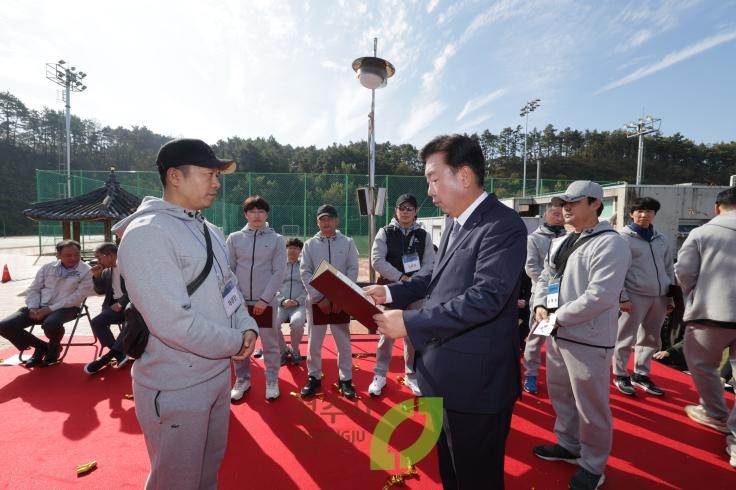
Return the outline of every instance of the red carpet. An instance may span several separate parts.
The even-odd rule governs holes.
[[[134,403],[123,396],[131,392],[129,368],[103,370],[98,376],[86,376],[81,369],[93,354],[91,347],[73,347],[62,365],[30,371],[18,366],[0,366],[0,431],[3,435],[3,467],[0,473],[0,488],[142,488],[149,467],[144,442],[135,418]],[[380,489],[393,472],[370,470],[369,456],[371,435],[380,417],[394,404],[411,398],[409,391],[395,381],[401,373],[400,342],[396,343],[386,395],[375,400],[366,395],[375,359],[355,357],[354,381],[361,398],[353,403],[341,397],[329,386],[338,378],[334,348],[329,336],[325,347],[323,398],[305,402],[288,394],[301,388],[306,378],[306,368],[286,366],[281,369],[281,399],[271,403],[264,399],[263,364],[257,359],[253,364],[253,386],[242,402],[233,405],[228,449],[220,474],[221,489],[253,488]],[[690,421],[683,412],[684,405],[698,402],[689,376],[654,363],[652,377],[668,393],[663,399],[639,393],[634,399],[612,392],[612,404],[615,420],[614,448],[606,472],[605,488],[614,489],[732,489],[736,483],[736,470],[730,467],[724,451],[726,436]],[[517,404],[507,447],[506,486],[510,489],[565,489],[575,466],[538,460],[531,453],[532,446],[554,440],[552,429],[554,418],[543,384],[539,397],[527,395]],[[440,489],[435,450],[417,464],[420,480],[407,480],[408,489]],[[389,441],[395,451],[411,446],[421,432],[423,416],[417,415],[400,425]],[[355,335],[353,353],[375,353],[376,337]],[[96,459],[98,468],[78,478],[74,467]],[[3,358],[16,354],[11,350],[0,353]]]

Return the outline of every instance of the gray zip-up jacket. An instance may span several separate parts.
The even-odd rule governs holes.
[[[619,298],[631,259],[629,248],[623,238],[605,221],[601,221],[595,227],[583,231],[579,239],[598,232],[604,232],[592,238],[577,249],[570,255],[560,283],[559,307],[556,311],[558,327],[556,334],[557,338],[598,347],[613,348],[616,341],[618,324]],[[545,300],[549,281],[557,275],[554,260],[567,237],[562,236],[553,240],[535,291],[533,304],[535,308],[539,306],[546,306]]]
[[[297,259],[294,263],[287,263],[285,267],[284,279],[276,297],[278,305],[280,306],[284,300],[289,299],[296,300],[300,307],[306,305],[307,293],[301,279],[300,268],[301,261]]]
[[[308,284],[322,260],[326,260],[353,281],[357,280],[359,269],[359,257],[357,248],[354,243],[353,239],[344,235],[338,230],[334,236],[328,238],[319,233],[308,239],[304,245],[300,270],[302,281],[306,288],[309,302],[316,303],[323,299],[324,295]]]
[[[736,211],[729,211],[716,216],[707,223],[691,231],[680,249],[675,267],[676,276],[686,298],[684,321],[707,320],[732,324],[722,326],[736,329],[736,288],[732,285],[736,275]]]
[[[674,283],[674,265],[672,248],[667,238],[655,228],[652,240],[648,242],[632,229],[627,226],[619,232],[625,239],[630,249],[632,257],[631,264],[626,275],[625,285],[621,297],[621,302],[629,300],[628,292],[642,296],[664,296],[668,294],[669,286]]]
[[[564,230],[557,234],[545,226],[540,226],[527,237],[527,259],[525,265],[525,272],[530,277],[532,284],[531,292],[533,296],[535,286],[544,267],[544,261],[546,257],[553,239],[566,234]]]
[[[246,301],[251,304],[259,299],[276,307],[275,296],[282,282],[286,261],[286,248],[282,237],[267,225],[259,230],[252,229],[247,225],[240,231],[232,233],[226,239],[231,270],[236,274],[241,291]]]
[[[154,390],[177,390],[202,383],[230,368],[230,358],[241,350],[244,330],[258,331],[256,324],[243,307],[239,307],[231,317],[227,316],[222,298],[222,289],[229,281],[237,287],[237,280],[230,269],[223,235],[218,228],[205,222],[199,213],[194,213],[158,198],[148,196],[144,199],[136,212],[115,225],[114,229],[122,238],[118,252],[118,265],[125,282],[129,298],[140,312],[151,332],[145,352],[134,364],[132,373],[135,382]],[[204,269],[207,254],[203,230],[205,225],[209,227],[214,257],[211,271],[199,288],[190,297],[186,288]]]

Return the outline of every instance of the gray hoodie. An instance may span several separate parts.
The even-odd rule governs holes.
[[[590,234],[607,231],[592,238],[577,249],[570,255],[560,284],[559,307],[556,311],[558,325],[557,338],[593,346],[611,348],[615,345],[618,326],[619,298],[631,259],[629,249],[624,240],[606,221],[601,221],[594,228],[583,231],[579,240]],[[545,306],[545,299],[550,278],[555,276],[556,270],[554,259],[567,237],[560,237],[553,240],[535,291],[533,306]]]
[[[359,269],[359,255],[353,239],[341,234],[339,230],[331,237],[325,237],[319,232],[305,242],[303,250],[300,271],[302,281],[307,290],[308,298],[311,303],[316,303],[322,300],[324,295],[308,284],[322,260],[326,260],[353,281],[357,280]]]
[[[567,233],[564,229],[559,233],[556,233],[544,225],[541,225],[527,237],[527,259],[525,265],[525,271],[531,280],[532,284],[532,295],[535,286],[544,267],[544,260],[547,255],[552,240]]]
[[[246,301],[251,304],[259,299],[276,307],[275,296],[282,282],[286,261],[286,248],[282,237],[267,225],[258,230],[252,229],[247,225],[240,231],[232,233],[228,236],[226,241],[231,268],[238,278],[240,289]]]
[[[115,225],[114,230],[122,239],[118,253],[118,263],[131,301],[141,313],[151,332],[145,352],[133,365],[134,381],[152,390],[175,390],[193,386],[210,379],[230,368],[230,357],[238,353],[242,346],[243,332],[249,329],[258,332],[255,322],[241,306],[231,317],[227,316],[222,299],[221,287],[231,281],[237,289],[237,280],[230,269],[224,239],[219,229],[212,225],[207,224],[211,236],[214,259],[211,272],[190,298],[186,288],[204,269],[207,254],[203,230],[205,223],[201,216],[158,198],[148,196],[144,199],[136,212]]]
[[[302,282],[300,272],[300,260],[298,259],[293,263],[287,263],[285,269],[283,282],[276,296],[277,302],[280,306],[284,300],[289,299],[295,300],[301,306],[305,306],[307,295],[306,290]]]
[[[621,301],[627,301],[629,292],[642,296],[664,296],[668,294],[669,286],[674,283],[673,253],[668,239],[655,228],[652,240],[648,242],[628,226],[618,232],[626,239],[632,255],[631,265],[627,272],[624,289],[621,296]]]
[[[736,288],[732,285],[736,275],[736,211],[729,211],[715,217],[707,223],[691,231],[680,249],[675,267],[676,276],[687,299],[684,317],[684,321],[708,320],[730,324],[723,327],[736,328]]]

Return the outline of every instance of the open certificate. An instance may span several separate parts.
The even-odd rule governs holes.
[[[373,333],[377,330],[378,326],[373,319],[373,315],[381,313],[381,311],[357,284],[324,259],[316,270],[309,284],[322,293],[334,304],[357,320]]]

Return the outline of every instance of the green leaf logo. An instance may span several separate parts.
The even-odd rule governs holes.
[[[414,399],[412,398],[392,406],[379,421],[372,435],[370,451],[371,470],[395,470],[395,456],[393,452],[389,451],[388,444],[391,435],[401,422],[411,418],[415,415],[414,408]],[[431,450],[437,442],[442,427],[443,415],[443,399],[439,397],[421,397],[417,409],[418,414],[425,414],[425,423],[421,435],[413,445],[399,452],[399,468],[407,468],[424,458]]]

